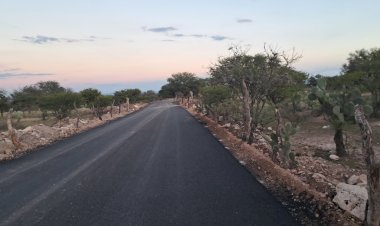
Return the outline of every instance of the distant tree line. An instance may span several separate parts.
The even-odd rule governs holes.
[[[138,89],[125,89],[117,91],[112,95],[104,95],[98,90],[90,87],[79,92],[75,92],[69,88],[65,88],[55,81],[43,81],[35,84],[25,86],[8,94],[5,90],[0,90],[0,107],[1,117],[4,117],[4,113],[10,109],[23,112],[24,116],[29,112],[38,110],[41,111],[41,117],[45,120],[49,113],[51,114],[59,120],[61,120],[69,116],[80,107],[90,108],[95,116],[102,120],[102,115],[106,113],[106,108],[114,105],[119,106],[119,114],[120,112],[121,105],[127,102],[133,104],[140,101],[143,102],[149,102],[157,99],[157,94],[151,90],[143,92]]]

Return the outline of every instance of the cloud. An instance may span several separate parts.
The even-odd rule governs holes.
[[[252,23],[252,20],[250,19],[239,19],[235,22],[240,23]]]
[[[186,37],[201,38],[206,38],[207,36],[208,35],[194,34],[190,34],[190,35],[179,33],[177,33],[170,36],[177,37]]]
[[[196,34],[192,34],[188,36],[191,36],[189,37],[202,38],[207,37],[207,35]]]
[[[58,42],[61,41],[57,38],[45,36],[39,35],[35,36],[21,36],[23,37],[19,40],[22,41],[37,44],[41,44],[54,42]]]
[[[13,69],[9,69],[1,71],[0,72],[0,80],[12,78],[19,77],[23,78],[28,77],[34,77],[47,76],[54,75],[50,73],[33,73],[23,72],[19,70],[21,69],[15,68]]]
[[[35,44],[42,44],[57,43],[61,42],[68,43],[87,42],[93,42],[100,39],[94,36],[90,36],[87,38],[80,39],[66,38],[60,38],[47,36],[41,35],[37,35],[35,36],[22,36],[21,39],[16,39],[16,40],[30,43]]]
[[[171,36],[178,37],[183,37],[187,35],[180,33],[176,33],[178,34],[174,34]]]
[[[209,37],[215,41],[221,41],[230,39],[230,38],[225,36],[219,35],[214,35]]]
[[[213,35],[211,36],[203,34],[196,34],[198,33],[193,34],[175,33],[168,33],[172,31],[177,31],[178,29],[174,27],[169,26],[167,27],[159,27],[149,28],[145,26],[142,27],[142,30],[147,31],[159,33],[163,33],[164,35],[168,37],[179,38],[187,37],[194,38],[209,38],[215,41],[231,40],[233,39],[226,36],[220,35]],[[161,41],[172,42],[176,40],[171,39],[163,39],[165,40],[161,40]],[[247,20],[249,19],[245,19],[243,20]]]
[[[169,26],[167,27],[158,27],[152,28],[142,27],[143,30],[146,31],[154,32],[159,33],[164,33],[172,31],[174,31],[178,30],[178,29],[174,27]]]

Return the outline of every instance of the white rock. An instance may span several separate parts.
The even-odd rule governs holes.
[[[322,127],[322,129],[326,129],[330,128],[330,125],[326,125]]]
[[[363,174],[361,174],[360,176],[359,174],[358,184],[367,184],[367,175]]]
[[[228,123],[222,126],[225,128],[230,128],[231,127],[231,123]]]
[[[240,126],[238,124],[234,124],[233,127],[233,129],[238,130],[240,129]]]
[[[330,159],[336,161],[340,159],[340,157],[336,155],[332,154],[329,156]]]
[[[347,181],[348,184],[352,185],[356,185],[358,182],[359,178],[360,177],[356,175],[352,175]]]
[[[33,131],[33,127],[29,126],[22,130],[23,134],[24,133],[32,132]]]
[[[9,156],[6,154],[0,154],[0,160],[3,160],[7,158]]]
[[[268,131],[272,131],[273,130],[272,127],[268,127],[267,129]]]
[[[366,188],[359,186],[355,185],[351,185],[343,183],[339,183],[336,188],[337,195],[334,197],[333,202],[334,202],[339,205],[339,207],[347,211],[353,215],[363,220],[364,220],[365,216],[366,202],[367,204],[368,197],[368,193],[366,189]]]
[[[87,122],[89,121],[85,120],[80,119],[80,121],[79,119],[80,123],[85,124],[89,123]]]

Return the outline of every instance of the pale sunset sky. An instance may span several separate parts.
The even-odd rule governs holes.
[[[97,88],[106,93],[126,88],[152,89],[158,91],[172,73],[187,71],[203,77],[207,75],[209,66],[216,62],[218,57],[228,55],[228,48],[232,45],[239,45],[249,48],[252,54],[261,52],[265,43],[286,51],[294,49],[303,56],[294,67],[311,74],[334,75],[338,74],[349,53],[362,48],[380,47],[380,0],[320,0],[316,1],[296,0],[185,0],[181,1],[149,0],[0,0],[0,88],[10,91],[39,81],[54,80],[77,91],[89,87]]]

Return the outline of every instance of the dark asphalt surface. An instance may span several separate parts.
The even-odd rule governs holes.
[[[182,108],[166,102],[157,102],[138,112],[86,132],[61,141],[16,160],[0,164],[0,225],[158,225],[297,225],[282,205],[243,167],[231,155],[207,130]]]

